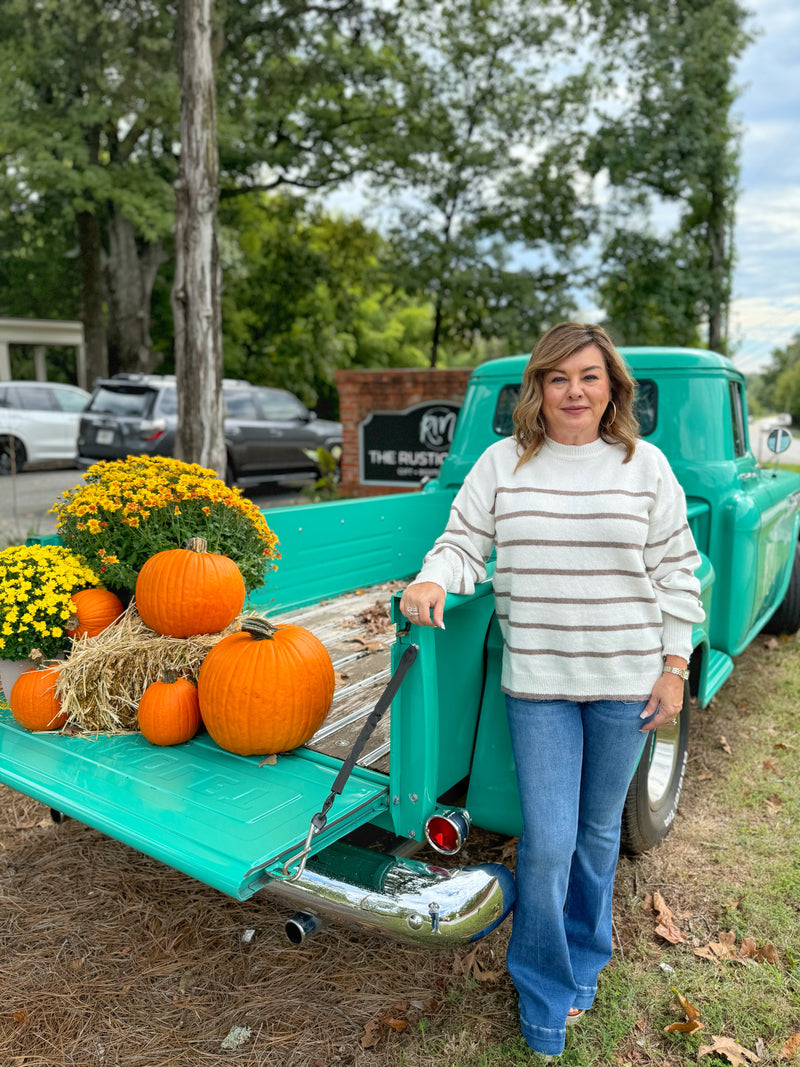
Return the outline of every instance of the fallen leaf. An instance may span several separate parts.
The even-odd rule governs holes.
[[[703,1024],[696,1019],[683,1022],[674,1022],[664,1027],[664,1033],[670,1033],[675,1032],[689,1034],[697,1031],[703,1029]]]
[[[475,979],[482,982],[488,982],[497,981],[499,976],[497,972],[488,970],[477,958],[477,953],[480,946],[476,945],[472,950],[463,957],[455,956],[453,968],[453,973],[470,975]]]
[[[778,776],[779,770],[777,762],[773,758],[768,758],[763,761],[762,766],[765,771],[770,771]]]
[[[715,1043],[711,1046],[701,1045],[698,1051],[698,1059],[711,1054],[724,1056],[735,1067],[747,1067],[747,1063],[755,1063],[758,1059],[757,1055],[737,1043],[733,1039],[714,1035],[711,1040]]]
[[[368,1021],[364,1026],[364,1032],[361,1039],[361,1047],[365,1049],[375,1047],[378,1043],[380,1039],[380,1024],[379,1019],[375,1018]]]
[[[770,650],[775,650],[779,648],[779,642],[776,637],[770,637],[765,639],[763,643],[763,648]]]
[[[776,811],[783,803],[782,798],[776,794],[774,794],[764,801],[769,811]]]
[[[720,738],[720,743],[723,750],[727,754],[732,754],[732,751],[727,741],[726,737],[723,734]]]
[[[13,1017],[16,1022],[20,1023],[24,1023],[27,1018],[27,1012],[24,1010],[18,1010],[13,1013]]]
[[[686,940],[685,936],[675,922],[673,913],[666,904],[660,892],[654,892],[653,897],[653,907],[657,914],[659,920],[654,932],[663,939],[674,944],[680,943]]]
[[[784,1044],[780,1056],[780,1060],[790,1060],[800,1052],[800,1031],[790,1036]]]
[[[259,767],[267,765],[268,766],[273,766],[277,764],[278,758],[276,754],[272,754],[267,756],[262,760],[258,764]]]

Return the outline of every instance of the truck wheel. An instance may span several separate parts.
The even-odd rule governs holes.
[[[628,791],[622,818],[621,850],[628,855],[637,855],[659,844],[670,831],[678,808],[688,756],[688,743],[690,716],[690,698],[688,682],[685,682],[683,707],[676,725],[668,724],[648,733],[644,749]]]
[[[769,634],[795,634],[800,628],[800,541],[795,548],[795,555],[789,585],[785,595],[774,614],[762,628],[762,632]]]

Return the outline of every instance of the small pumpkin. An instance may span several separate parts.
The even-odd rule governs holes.
[[[146,561],[138,575],[135,588],[136,608],[145,625],[163,635],[181,638],[220,631],[226,628],[242,610],[246,593],[244,581],[236,563],[228,557],[207,551],[207,542],[202,538],[192,538],[185,549],[172,549],[159,552]]]
[[[163,746],[179,744],[189,740],[196,734],[201,721],[197,689],[188,679],[178,676],[176,672],[165,670],[160,679],[150,684],[142,695],[138,707],[137,719],[139,728],[144,737],[153,744]]]
[[[67,631],[74,640],[83,636],[93,637],[102,632],[123,613],[124,607],[119,597],[109,590],[98,588],[88,588],[71,595],[76,612],[67,625]]]
[[[16,681],[12,687],[9,697],[9,703],[14,719],[29,731],[59,730],[67,721],[68,713],[62,710],[60,698],[56,694],[55,688],[59,673],[59,667],[42,664],[25,671]]]
[[[294,625],[275,626],[262,617],[248,617],[243,621],[241,631],[222,638],[204,658],[198,677],[198,692],[203,722],[214,741],[226,750],[243,755],[265,755],[292,750],[310,739],[324,720],[331,705],[335,682],[332,662],[323,644],[307,629]]]

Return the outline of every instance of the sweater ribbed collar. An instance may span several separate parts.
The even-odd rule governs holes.
[[[546,436],[543,448],[555,458],[571,460],[586,460],[597,456],[608,450],[611,446],[601,438],[584,445],[566,445],[557,442]]]

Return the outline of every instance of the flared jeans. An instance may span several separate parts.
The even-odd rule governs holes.
[[[608,962],[612,951],[612,892],[619,851],[621,817],[627,791],[645,742],[640,715],[646,702],[597,701],[532,701],[505,697],[523,816],[523,830],[517,852],[516,874],[517,898],[506,964],[518,992],[522,1033],[530,1047],[542,1053],[558,1055],[564,1048],[567,1010],[592,1007],[599,973]]]

